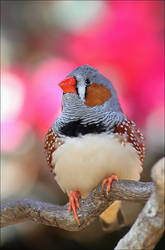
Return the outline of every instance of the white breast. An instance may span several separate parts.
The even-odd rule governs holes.
[[[88,134],[82,137],[74,138],[67,138],[64,144],[59,147],[52,155],[52,165],[55,165],[54,171],[56,175],[56,181],[60,186],[63,191],[68,193],[71,191],[80,191],[83,198],[85,198],[104,178],[109,176],[113,174],[117,175],[119,179],[125,179],[140,180],[140,174],[142,171],[141,163],[137,153],[130,143],[127,143],[123,146],[119,141],[114,135],[100,134],[98,135]]]

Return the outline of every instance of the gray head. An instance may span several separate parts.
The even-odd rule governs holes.
[[[72,121],[81,120],[81,123],[97,123],[101,121],[105,123],[110,119],[113,120],[112,124],[116,123],[125,118],[120,106],[117,96],[116,92],[111,82],[101,74],[100,75],[99,71],[88,65],[84,65],[77,68],[67,75],[66,79],[59,84],[63,91],[63,95],[62,102],[63,110],[62,115],[59,122],[61,121],[65,122]]]
[[[84,108],[87,112],[93,108],[99,109],[103,112],[111,111],[114,112],[114,111],[121,112],[121,110],[115,90],[110,81],[101,74],[95,69],[88,65],[84,65],[75,69],[75,70],[68,74],[66,79],[60,85],[64,91],[63,100],[62,99],[64,109],[66,105],[68,109],[76,105],[80,106],[84,111]],[[70,87],[70,81],[73,89],[66,87]],[[69,103],[69,107],[68,107],[68,103]]]

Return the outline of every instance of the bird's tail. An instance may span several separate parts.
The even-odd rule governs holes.
[[[121,201],[118,201],[118,200],[114,202],[100,215],[100,220],[102,227],[104,231],[114,231],[119,229],[124,226],[125,223],[123,215],[120,209],[121,207]]]

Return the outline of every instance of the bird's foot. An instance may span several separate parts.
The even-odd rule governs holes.
[[[115,180],[118,181],[118,177],[114,174],[112,175],[111,176],[104,179],[102,183],[102,188],[104,188],[104,186],[107,182],[108,183],[107,186],[106,190],[107,196],[108,194],[108,193],[110,190],[112,182],[113,181]]]
[[[78,191],[71,191],[69,194],[69,211],[70,213],[73,209],[73,213],[76,220],[79,225],[80,225],[80,220],[79,222],[77,211],[76,209],[78,208],[80,211],[80,207],[78,197],[80,194],[80,192]]]

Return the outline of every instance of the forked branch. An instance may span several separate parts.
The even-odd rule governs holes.
[[[68,211],[68,204],[61,206],[43,202],[29,199],[20,199],[7,202],[1,205],[1,212],[0,216],[1,220],[1,227],[26,221],[32,221],[46,225],[53,226],[70,231],[79,231],[86,227],[93,221],[115,200],[121,200],[141,202],[148,201],[130,230],[119,242],[115,249],[153,249],[164,231],[164,157],[152,168],[152,178],[154,182],[139,182],[127,180],[113,181],[111,190],[107,196],[104,188],[103,190],[100,184],[85,200],[80,200],[81,211],[78,214],[80,222],[80,227],[76,222],[72,214],[70,215]]]
[[[120,240],[115,249],[115,250],[128,249],[145,249],[152,250],[160,238],[164,231],[165,215],[165,192],[164,188],[165,182],[164,184],[165,169],[164,162],[165,158],[163,158],[159,161],[158,161],[152,169],[152,178],[155,184],[155,188],[150,198],[145,205],[134,224],[131,228],[129,232]]]
[[[47,225],[51,226],[55,226],[69,231],[78,231],[83,229],[95,219],[100,214],[105,210],[112,201],[117,200],[142,201],[146,201],[154,190],[154,185],[150,182],[139,182],[126,180],[122,180],[117,182],[115,181],[113,182],[111,190],[109,194],[107,195],[100,185],[84,200],[80,199],[81,212],[78,211],[78,215],[80,220],[81,225],[79,227],[72,214],[70,215],[68,211],[68,204],[61,206],[43,202],[29,199],[20,199],[7,202],[1,205],[1,226],[3,227],[12,224],[14,224],[25,221],[33,221]]]

